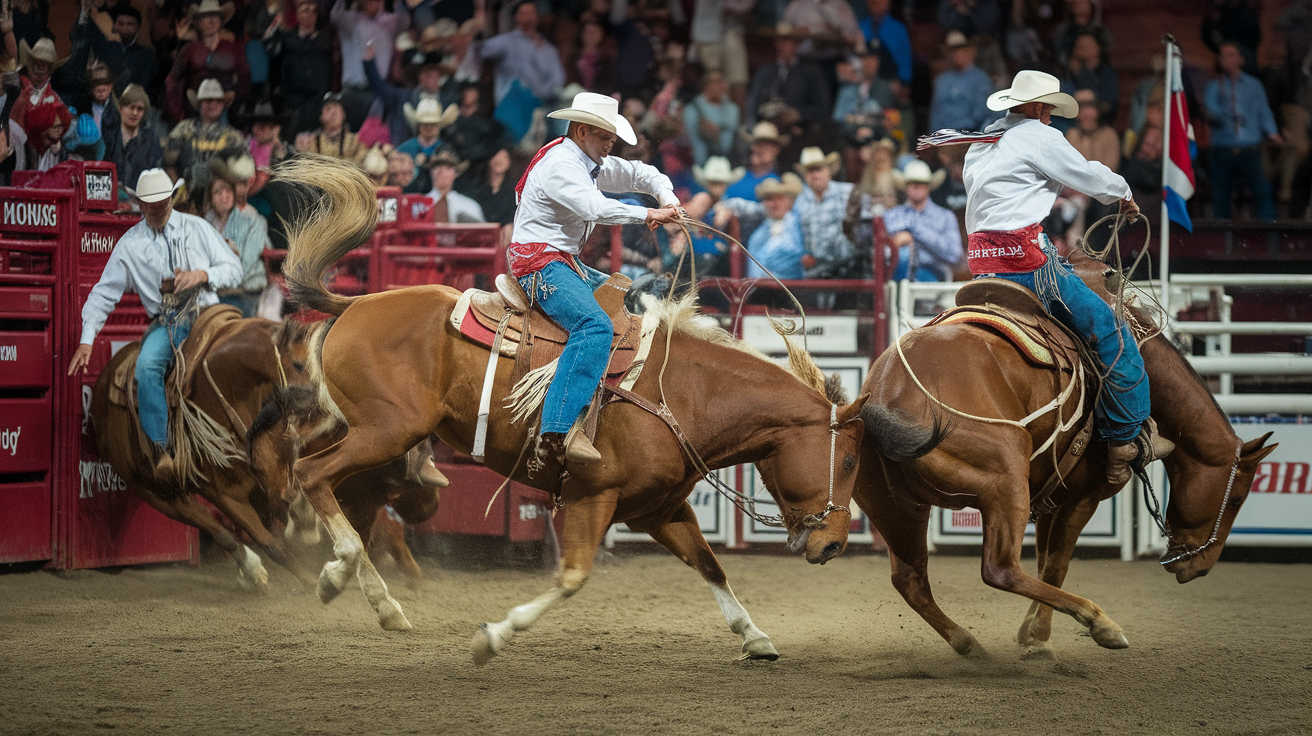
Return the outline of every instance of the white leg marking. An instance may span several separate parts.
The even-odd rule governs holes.
[[[289,506],[289,519],[285,532],[285,538],[294,541],[303,546],[313,546],[318,544],[320,540],[319,521],[318,516],[313,507],[303,493],[299,493]]]
[[[325,603],[329,602],[339,594],[356,571],[363,553],[363,546],[360,537],[343,514],[338,513],[326,521],[326,526],[334,542],[334,552],[337,559],[324,564],[318,583],[318,593],[321,600]]]
[[[234,556],[239,566],[239,581],[242,587],[250,590],[265,591],[268,587],[268,574],[258,555],[245,545],[241,545],[238,553]]]
[[[516,632],[527,630],[554,604],[574,591],[559,585],[530,602],[511,609],[506,619],[498,623],[484,623],[476,633],[471,644],[471,651],[475,664],[481,666],[497,655],[502,648],[513,638]]]
[[[775,660],[779,656],[768,636],[755,626],[748,613],[735,596],[727,584],[723,586],[712,584],[711,588],[719,605],[730,630],[741,635],[743,639],[742,654],[741,659],[760,659]]]
[[[378,615],[380,626],[386,631],[406,631],[414,628],[405,616],[399,603],[389,594],[385,583],[366,554],[360,555],[357,575],[361,589]]]

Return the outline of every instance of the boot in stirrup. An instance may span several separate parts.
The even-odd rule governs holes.
[[[567,461],[582,464],[595,463],[601,461],[601,456],[582,430],[582,424],[578,422],[565,436],[565,457]]]
[[[1144,424],[1139,435],[1130,441],[1111,443],[1108,448],[1107,478],[1109,483],[1119,486],[1129,481],[1132,471],[1142,470],[1147,464],[1169,455],[1174,448],[1174,443],[1159,434],[1154,420],[1149,418]]]
[[[174,460],[169,450],[161,446],[156,446],[156,459],[154,467],[154,477],[157,482],[168,487],[176,487],[178,483],[176,468]]]

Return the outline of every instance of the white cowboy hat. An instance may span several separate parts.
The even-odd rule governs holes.
[[[45,62],[55,68],[61,67],[70,58],[59,59],[52,39],[42,37],[32,46],[28,46],[25,39],[19,42],[19,62],[21,66],[27,67],[34,61]]]
[[[406,119],[412,127],[422,124],[437,124],[442,127],[446,127],[455,122],[459,115],[458,106],[454,103],[448,106],[445,111],[441,110],[439,101],[432,98],[421,99],[417,106],[406,103],[403,107]]]
[[[832,171],[836,171],[840,157],[837,152],[832,152],[828,155],[824,154],[820,147],[806,147],[801,152],[799,161],[795,167],[798,172],[803,174],[807,171],[815,168],[828,167]]]
[[[235,12],[235,6],[226,4],[222,5],[216,0],[201,0],[203,1],[191,7],[190,12],[193,17],[210,14],[219,15],[222,19],[222,23],[227,23],[232,17]]]
[[[183,181],[180,177],[175,183],[162,168],[147,169],[140,174],[135,192],[129,191],[143,203],[155,203],[172,197],[175,191],[183,185]]]
[[[799,196],[803,187],[801,180],[794,173],[786,172],[781,180],[770,177],[764,180],[755,187],[754,192],[758,201],[763,201],[771,196],[782,195],[793,197]]]
[[[1056,106],[1054,114],[1067,118],[1075,118],[1078,113],[1078,104],[1073,97],[1060,91],[1060,81],[1054,76],[1041,72],[1029,70],[1022,70],[1016,74],[1011,87],[994,93],[988,97],[986,105],[990,110],[1001,111],[1030,102],[1042,102]]]
[[[947,173],[945,168],[933,173],[926,162],[916,159],[907,163],[900,175],[895,171],[894,179],[900,187],[905,187],[906,184],[915,183],[927,184],[931,190],[937,189],[944,181]]]
[[[728,160],[720,156],[709,157],[704,168],[696,165],[692,167],[694,179],[703,186],[709,183],[733,184],[742,178],[745,173],[745,167],[731,168]]]
[[[782,147],[788,144],[789,136],[780,134],[778,129],[773,123],[766,121],[762,121],[757,123],[749,133],[743,135],[749,144],[758,142],[773,143]]]
[[[571,107],[555,111],[549,114],[549,118],[566,120],[593,125],[616,134],[621,140],[630,145],[636,145],[637,139],[629,120],[620,115],[618,101],[609,96],[588,92],[581,92],[574,97]]]
[[[201,101],[215,99],[227,102],[227,96],[220,82],[216,79],[211,78],[202,81],[197,90],[187,90],[187,97],[192,106],[198,108]]]

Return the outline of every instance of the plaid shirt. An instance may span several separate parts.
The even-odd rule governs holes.
[[[810,187],[804,187],[793,208],[801,224],[806,251],[817,260],[816,266],[806,270],[806,278],[842,278],[850,276],[859,263],[854,245],[842,230],[848,203],[855,187],[854,183],[831,181],[825,191],[823,197],[818,198]]]

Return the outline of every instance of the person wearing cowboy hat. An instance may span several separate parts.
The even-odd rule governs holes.
[[[22,67],[21,88],[11,112],[11,119],[16,120],[22,126],[26,127],[26,115],[29,110],[44,105],[64,105],[63,100],[51,84],[52,75],[55,70],[64,65],[67,59],[58,59],[53,42],[48,38],[42,38],[29,48],[25,42],[19,44],[19,62]]]
[[[237,257],[216,230],[202,218],[172,210],[173,197],[181,182],[174,182],[162,168],[143,171],[137,182],[134,195],[141,203],[144,218],[123,234],[116,244],[97,284],[92,288],[81,311],[82,325],[80,343],[68,367],[68,375],[84,372],[90,360],[94,340],[126,290],[135,291],[152,322],[142,339],[135,369],[139,416],[142,430],[155,445],[155,478],[164,484],[177,482],[169,446],[168,417],[164,380],[173,361],[174,347],[183,343],[199,310],[218,303],[217,290],[238,285],[243,271]],[[169,293],[179,306],[165,308],[165,293]]]
[[[692,197],[686,206],[688,217],[713,224],[714,220],[713,207],[724,198],[729,187],[743,178],[745,167],[732,168],[727,158],[720,156],[709,157],[704,167],[693,165],[692,169],[694,181],[704,189]],[[697,274],[722,275],[729,246],[722,240],[709,233],[695,229],[691,231],[693,254],[697,259]],[[673,271],[677,263],[677,254],[667,252],[665,259],[669,265],[660,269]]]
[[[1149,386],[1135,338],[1113,310],[1076,275],[1068,263],[1056,253],[1040,224],[1050,213],[1058,195],[1065,188],[1074,189],[1102,203],[1118,205],[1122,214],[1132,220],[1140,216],[1129,186],[1123,178],[1100,163],[1085,160],[1051,123],[1053,113],[1072,119],[1078,112],[1077,100],[1062,92],[1056,76],[1028,70],[1017,72],[1011,87],[991,94],[986,101],[990,110],[1008,112],[982,132],[942,131],[922,139],[922,147],[970,142],[962,170],[966,189],[967,262],[973,275],[1003,278],[1033,290],[1052,316],[1090,341],[1101,361],[1107,387],[1100,393],[1096,415],[1099,438],[1108,443],[1107,479],[1114,485],[1122,485],[1130,478],[1131,468],[1168,454],[1172,446],[1157,435],[1155,425],[1149,421]]]
[[[282,73],[282,108],[287,114],[287,131],[290,138],[316,128],[323,96],[332,91],[337,43],[330,30],[319,26],[319,4],[314,0],[297,0],[295,7],[295,27],[281,28],[266,42]]]
[[[432,188],[427,195],[434,205],[435,221],[454,223],[481,223],[486,222],[482,208],[474,199],[454,191],[454,184],[457,177],[467,169],[468,162],[461,161],[455,153],[447,150],[436,151],[426,164],[432,180]]]
[[[802,150],[800,160],[795,168],[803,176],[806,185],[794,206],[802,226],[807,252],[803,259],[807,278],[855,278],[860,276],[861,259],[857,257],[856,248],[844,230],[843,226],[850,201],[855,197],[859,202],[859,196],[853,183],[832,181],[840,165],[840,156],[836,151],[826,155],[819,147],[809,147]]]
[[[251,87],[251,77],[243,45],[221,38],[220,33],[226,17],[231,17],[231,12],[215,0],[203,0],[191,11],[197,37],[178,50],[174,63],[166,79],[165,92],[165,112],[170,120],[178,122],[187,118],[186,102],[192,101],[194,107],[200,85],[206,80],[214,79],[225,92],[226,102],[230,104],[234,99],[249,100]]]
[[[895,246],[899,248],[899,263],[892,280],[933,281],[951,281],[954,267],[960,262],[964,254],[958,221],[954,213],[930,200],[930,192],[942,184],[946,176],[946,170],[931,173],[929,164],[917,159],[908,162],[901,175],[907,201],[890,209],[883,216],[886,229]]]
[[[163,163],[170,176],[185,180],[189,196],[198,201],[210,179],[209,160],[217,155],[233,156],[245,148],[245,140],[239,132],[222,120],[228,97],[220,83],[214,79],[203,80],[194,96],[199,112],[197,117],[187,118],[173,128],[165,142]]]
[[[778,157],[783,146],[787,145],[790,137],[780,134],[775,124],[763,121],[756,124],[749,133],[743,136],[749,144],[749,154],[746,171],[725,193],[725,197],[755,201],[755,187],[767,178],[779,179],[778,164]]]
[[[788,24],[780,23],[775,30],[775,58],[758,69],[750,85],[745,109],[747,122],[752,124],[761,119],[811,122],[828,120],[832,110],[829,84],[822,69],[812,61],[800,59],[797,46],[804,35]]]
[[[761,224],[752,230],[747,242],[748,250],[756,260],[748,259],[747,278],[768,278],[771,274],[780,279],[801,279],[805,277],[805,267],[802,260],[807,254],[799,218],[795,210],[795,200],[803,191],[802,181],[794,173],[786,172],[781,179],[767,179],[758,184],[754,196],[756,201],[734,198],[722,200],[715,207],[715,226],[721,229],[728,226],[729,216],[756,213],[765,216]]]
[[[431,99],[443,109],[455,103],[458,86],[449,75],[455,62],[440,51],[405,53],[403,72],[411,86],[395,86],[385,78],[386,70],[380,71],[376,65],[373,47],[367,47],[364,54],[364,69],[371,88],[382,106],[393,140],[405,141],[413,137],[417,131],[414,120],[418,104]]]
[[[203,207],[204,217],[222,236],[237,255],[242,267],[241,282],[234,286],[217,290],[220,302],[237,307],[246,318],[256,316],[259,299],[269,280],[262,255],[269,246],[268,228],[266,219],[246,203],[245,198],[249,183],[256,173],[254,160],[244,152],[231,159],[219,157],[210,160],[209,165],[213,175],[206,190]]]
[[[440,108],[438,100],[431,98],[420,100],[409,120],[416,131],[416,135],[397,146],[396,150],[409,154],[415,159],[416,164],[422,165],[444,145],[439,136],[443,128],[450,126],[458,118],[459,110],[455,104],[449,105],[444,111]]]
[[[570,121],[566,136],[550,142],[537,153],[515,187],[519,202],[507,255],[512,274],[546,314],[570,334],[543,403],[539,450],[563,455],[566,461],[578,463],[599,462],[601,455],[575,423],[590,402],[604,373],[611,340],[611,321],[591,295],[606,279],[605,275],[581,263],[576,256],[596,223],[620,225],[645,223],[651,229],[678,219],[680,212],[670,179],[650,165],[609,156],[617,138],[632,146],[638,141],[630,122],[621,116],[616,99],[585,91],[574,97],[571,107],[552,112],[548,117]],[[650,209],[622,203],[604,196],[602,192],[643,192],[655,196],[661,209]]]
[[[992,80],[985,72],[975,65],[976,47],[961,31],[952,31],[947,34],[943,47],[950,65],[935,78],[933,95],[930,111],[930,130],[950,129],[977,130],[999,117],[982,102],[995,88]]]

